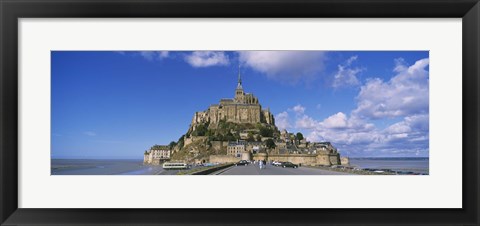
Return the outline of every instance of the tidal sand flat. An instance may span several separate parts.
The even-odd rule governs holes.
[[[103,160],[91,159],[52,159],[51,166],[51,175],[151,175],[160,174],[163,170],[161,166],[144,165],[142,160],[109,160],[101,159]]]

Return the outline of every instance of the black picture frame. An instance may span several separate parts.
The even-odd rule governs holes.
[[[479,225],[479,138],[479,104],[480,5],[478,0],[259,0],[121,0],[117,1],[99,0],[0,0],[0,13],[1,17],[0,34],[1,67],[0,76],[0,218],[1,225],[308,225]],[[239,17],[260,18],[295,17],[308,18],[312,17],[361,18],[462,18],[463,72],[462,78],[463,152],[462,196],[463,208],[459,209],[30,209],[18,208],[18,159],[17,155],[18,145],[18,18],[80,18],[165,17],[201,17],[226,18]]]

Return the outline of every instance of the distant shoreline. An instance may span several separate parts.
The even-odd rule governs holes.
[[[429,160],[429,157],[349,157],[349,159],[360,160]]]

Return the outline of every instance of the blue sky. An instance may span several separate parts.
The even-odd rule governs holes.
[[[293,132],[301,132],[311,141],[331,141],[343,155],[354,157],[382,157],[429,156],[429,51],[230,51],[226,52],[216,51],[185,52],[171,51],[126,52],[110,51],[53,51],[51,55],[52,89],[52,158],[141,158],[144,151],[154,144],[167,144],[172,140],[176,141],[188,128],[194,112],[206,110],[210,104],[217,103],[220,99],[233,97],[236,84],[239,64],[245,91],[255,94],[264,108],[269,107],[275,116],[277,127]]]

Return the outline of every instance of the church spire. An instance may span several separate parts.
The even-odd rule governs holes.
[[[237,89],[243,89],[242,84],[240,69],[240,63],[238,66],[238,80]]]

